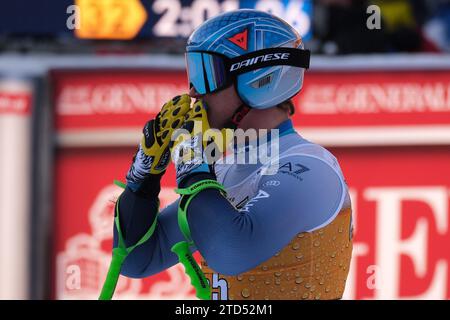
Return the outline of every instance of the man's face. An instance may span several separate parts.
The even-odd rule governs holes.
[[[192,87],[189,93],[190,97],[196,99],[202,99],[206,104],[207,108],[208,120],[211,127],[212,128],[222,129],[226,123],[230,120],[236,110],[242,103],[242,102],[236,92],[234,85],[214,93],[210,93],[203,95],[197,93],[194,87]]]

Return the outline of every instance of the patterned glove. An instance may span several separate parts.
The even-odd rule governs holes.
[[[184,117],[190,108],[191,98],[186,94],[175,97],[164,105],[161,110],[155,118],[147,122],[143,129],[143,135],[141,141],[133,158],[133,162],[126,176],[127,186],[131,188],[134,192],[145,188],[146,182],[154,176],[160,178],[165,171],[170,161],[170,150],[169,145],[173,132],[183,125]]]
[[[179,186],[182,181],[196,173],[207,173],[214,174],[214,163],[222,156],[233,136],[232,129],[211,129],[207,118],[206,105],[202,100],[198,100],[186,114],[183,126],[174,134],[172,147],[171,147],[173,159],[175,163],[177,183]]]

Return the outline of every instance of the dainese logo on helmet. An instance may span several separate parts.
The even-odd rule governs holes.
[[[230,71],[234,71],[240,69],[240,68],[253,65],[257,63],[268,61],[281,60],[285,60],[289,59],[290,53],[271,53],[269,54],[263,55],[244,60],[240,62],[235,63],[231,66]]]

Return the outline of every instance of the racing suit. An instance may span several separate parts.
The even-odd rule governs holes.
[[[250,164],[216,164],[214,168],[217,179],[227,190],[227,199],[216,189],[203,190],[191,201],[187,214],[192,238],[195,244],[191,252],[199,250],[201,257],[201,266],[209,282],[212,292],[212,299],[339,299],[343,295],[352,253],[352,222],[351,205],[347,186],[336,158],[326,149],[303,138],[294,130],[291,120],[287,120],[279,125],[279,159],[277,172],[271,176],[263,174],[262,163]],[[177,221],[178,200],[158,212],[159,177],[154,180],[154,191],[144,197],[135,194],[127,187],[121,197],[119,208],[125,242],[135,243],[148,227],[148,221],[152,221],[158,215],[157,227],[151,238],[132,252],[125,261],[121,273],[127,277],[142,278],[161,272],[177,263],[179,258],[169,249],[176,243],[184,240]],[[249,152],[245,148],[237,148],[234,152]],[[114,233],[114,246],[117,246],[117,229]]]

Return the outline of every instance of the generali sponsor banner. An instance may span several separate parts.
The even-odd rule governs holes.
[[[144,120],[158,113],[163,104],[173,97],[187,91],[187,81],[184,73],[177,71],[146,70],[142,71],[112,71],[54,72],[52,77],[54,90],[54,99],[56,115],[56,126],[57,130],[74,129],[93,129],[123,127],[143,127]]]
[[[338,73],[325,72],[321,73],[307,72],[302,92],[293,99],[298,109],[294,119],[296,125],[304,127],[376,126],[388,126],[435,125],[450,124],[450,71],[424,71],[422,72],[360,72]],[[142,119],[157,113],[165,102],[174,96],[188,91],[186,72],[176,71],[147,70],[135,71],[116,71],[53,72],[53,78],[55,109],[58,115],[56,125],[59,130],[116,127],[142,127]]]
[[[33,84],[26,80],[4,78],[0,77],[0,212],[0,299],[26,299],[29,293],[28,289],[29,234],[28,230],[30,217],[29,212],[30,205],[31,165],[31,116],[33,92]]]
[[[449,224],[450,206],[450,152],[444,152],[438,147],[424,147],[414,148],[403,147],[395,149],[385,148],[370,148],[364,149],[340,148],[332,151],[339,159],[351,191],[355,229],[353,257],[345,294],[345,299],[450,299],[450,279],[449,274],[450,252],[449,248],[450,238]],[[130,148],[100,150],[99,151],[71,149],[59,152],[57,156],[56,177],[56,214],[54,235],[55,245],[55,296],[59,299],[97,299],[108,268],[111,255],[114,201],[123,190],[112,183],[113,179],[122,179],[128,169],[134,149]],[[188,278],[185,274],[182,266],[178,264],[167,270],[143,280],[121,277],[115,298],[120,299],[196,299]],[[163,186],[160,198],[162,208],[176,199],[173,167],[171,166],[163,179]]]
[[[143,124],[157,113],[168,99],[187,90],[184,72],[145,71],[128,71],[58,72],[53,74],[54,102],[58,135],[70,131],[80,134],[85,131],[86,144],[94,131],[111,134],[124,128],[132,128],[136,135],[132,147],[84,148],[60,148],[56,157],[54,277],[55,297],[60,299],[97,298],[106,274],[111,253],[114,200],[122,191],[111,182],[115,179],[123,179],[129,167]],[[450,258],[449,210],[450,186],[450,154],[448,146],[422,146],[416,146],[337,148],[331,149],[339,160],[351,190],[355,224],[354,253],[345,295],[346,299],[450,298],[449,262]],[[410,127],[441,127],[450,125],[449,95],[450,72],[424,72],[322,73],[307,73],[303,92],[294,100],[298,108],[293,122],[300,131],[320,128],[325,135],[330,135],[332,128],[352,127],[371,135],[370,129],[394,127],[404,130],[413,139],[417,139]],[[176,266],[144,280],[121,278],[116,295],[117,299],[196,299],[181,265]],[[162,207],[176,199],[173,169],[171,166],[163,180],[163,187],[160,196]]]
[[[351,191],[355,234],[353,255],[345,297],[351,299],[450,299],[450,220],[450,153],[448,149],[437,147],[380,147],[378,148],[342,148],[330,149],[339,160]]]
[[[306,73],[304,89],[295,99],[296,104],[299,108],[300,114],[296,119],[301,126],[372,126],[403,125],[438,124],[450,124],[450,71],[423,71],[421,72],[366,72],[334,73],[329,72],[319,73]]]

